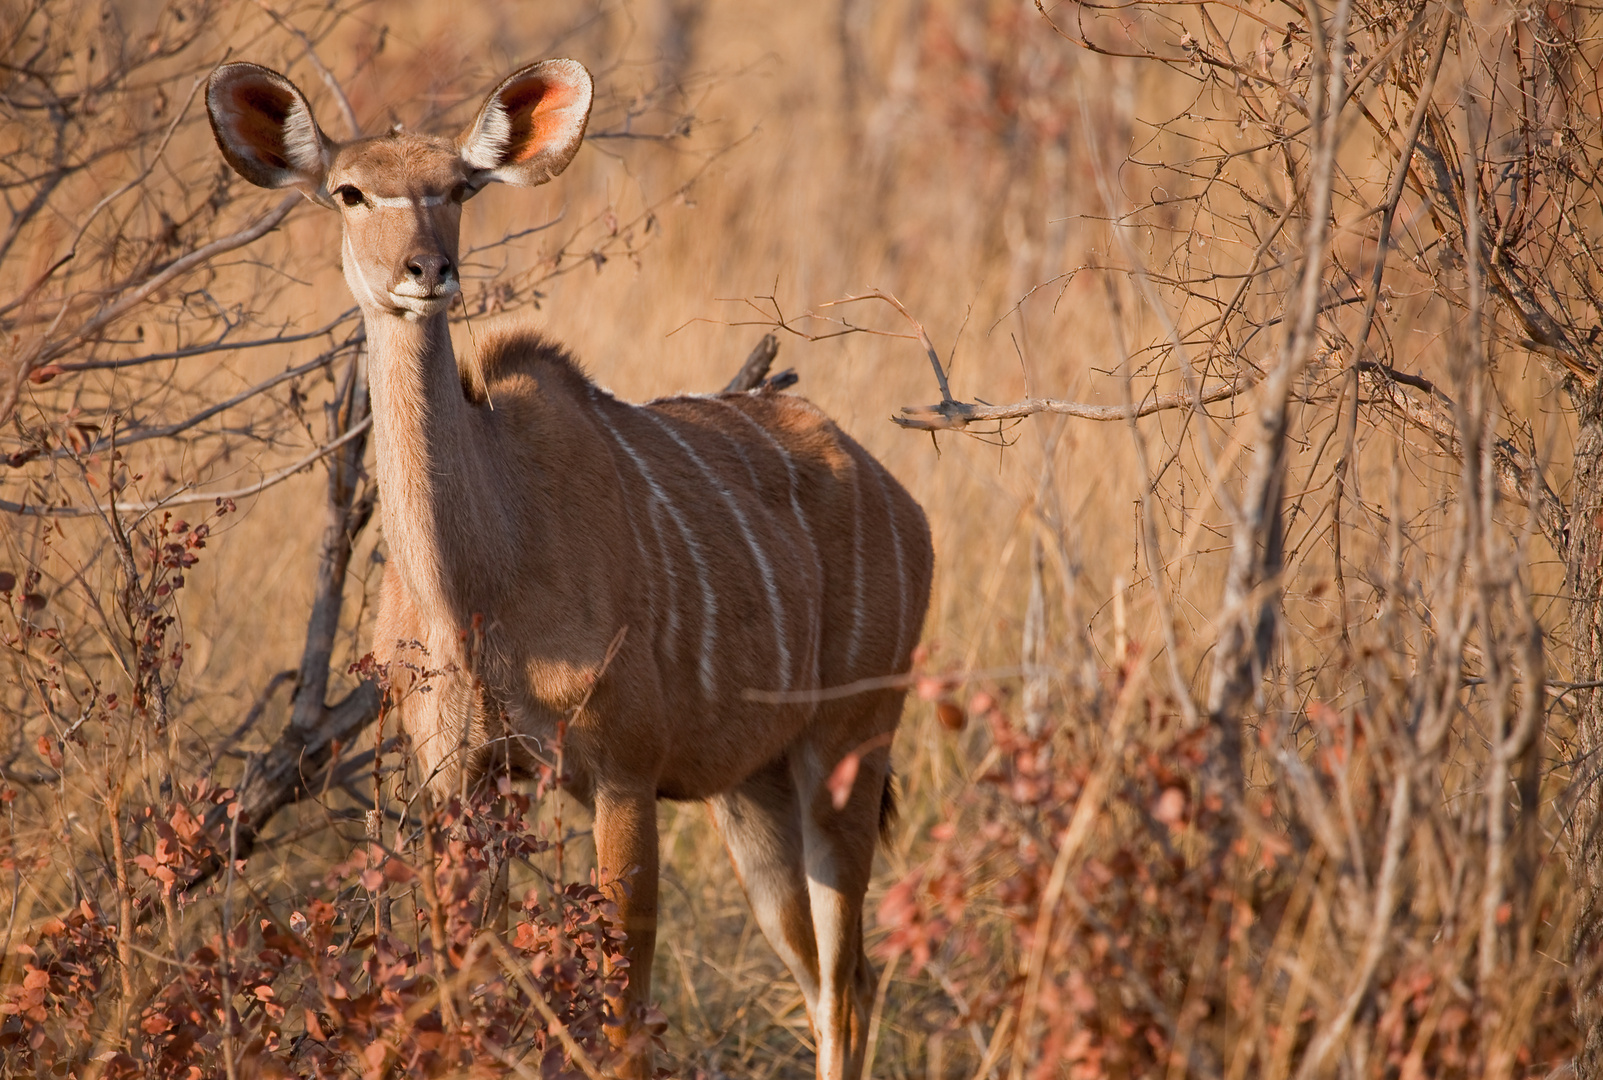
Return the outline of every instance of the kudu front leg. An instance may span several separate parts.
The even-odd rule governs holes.
[[[598,881],[617,906],[619,924],[627,936],[624,953],[628,962],[626,990],[608,1003],[624,1024],[609,1028],[609,1038],[615,1047],[626,1050],[628,1055],[618,1073],[629,1080],[646,1080],[653,1072],[653,1051],[648,1034],[642,1030],[635,1015],[637,1005],[649,1004],[658,910],[658,844],[655,791],[597,791],[595,798],[594,833],[597,852]]]

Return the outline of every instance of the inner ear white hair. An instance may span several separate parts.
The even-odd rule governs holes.
[[[565,169],[582,143],[593,99],[593,79],[581,63],[567,59],[551,59],[531,65],[511,74],[490,93],[472,122],[457,139],[459,153],[472,171],[471,182],[475,189],[493,180],[527,187],[547,182]]]

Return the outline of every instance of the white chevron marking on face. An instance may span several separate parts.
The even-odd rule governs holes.
[[[388,209],[407,209],[415,207],[431,207],[445,204],[448,195],[402,196],[387,197],[364,193],[364,197],[376,207]]]

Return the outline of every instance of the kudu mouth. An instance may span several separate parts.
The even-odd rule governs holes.
[[[388,290],[389,299],[393,305],[404,313],[424,317],[429,317],[446,310],[455,296],[460,292],[460,285],[454,277],[440,282],[431,288],[427,285],[409,280],[402,280]]]
[[[430,317],[447,309],[455,295],[461,291],[454,260],[444,254],[434,253],[418,253],[407,259],[402,276],[388,290],[391,302],[404,313],[420,317]]]

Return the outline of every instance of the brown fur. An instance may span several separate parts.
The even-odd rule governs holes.
[[[447,794],[503,756],[517,766],[548,756],[561,719],[567,721],[568,788],[594,806],[598,861],[628,935],[629,987],[618,1007],[627,1011],[648,995],[657,910],[656,798],[708,799],[761,926],[800,983],[819,1042],[818,1076],[835,1080],[860,1074],[873,976],[862,947],[861,912],[877,835],[893,811],[888,746],[906,691],[882,688],[841,696],[815,692],[906,672],[928,602],[933,552],[919,506],[872,457],[805,399],[768,392],[623,403],[595,385],[562,350],[526,332],[491,333],[459,368],[447,330],[461,201],[488,178],[539,183],[568,162],[582,135],[590,85],[578,66],[560,60],[522,70],[502,83],[458,142],[408,135],[324,147],[324,168],[292,170],[293,183],[342,210],[346,275],[367,322],[378,478],[389,551],[373,648],[391,671],[402,721],[429,785]],[[299,130],[301,151],[245,144],[264,138],[259,116],[237,116],[261,80],[280,105],[300,92],[266,69],[231,64],[212,76],[213,125],[232,162],[291,160],[315,141]],[[838,809],[825,780],[849,754],[862,756],[857,782]],[[649,1049],[627,1062],[627,1075],[650,1075]]]

